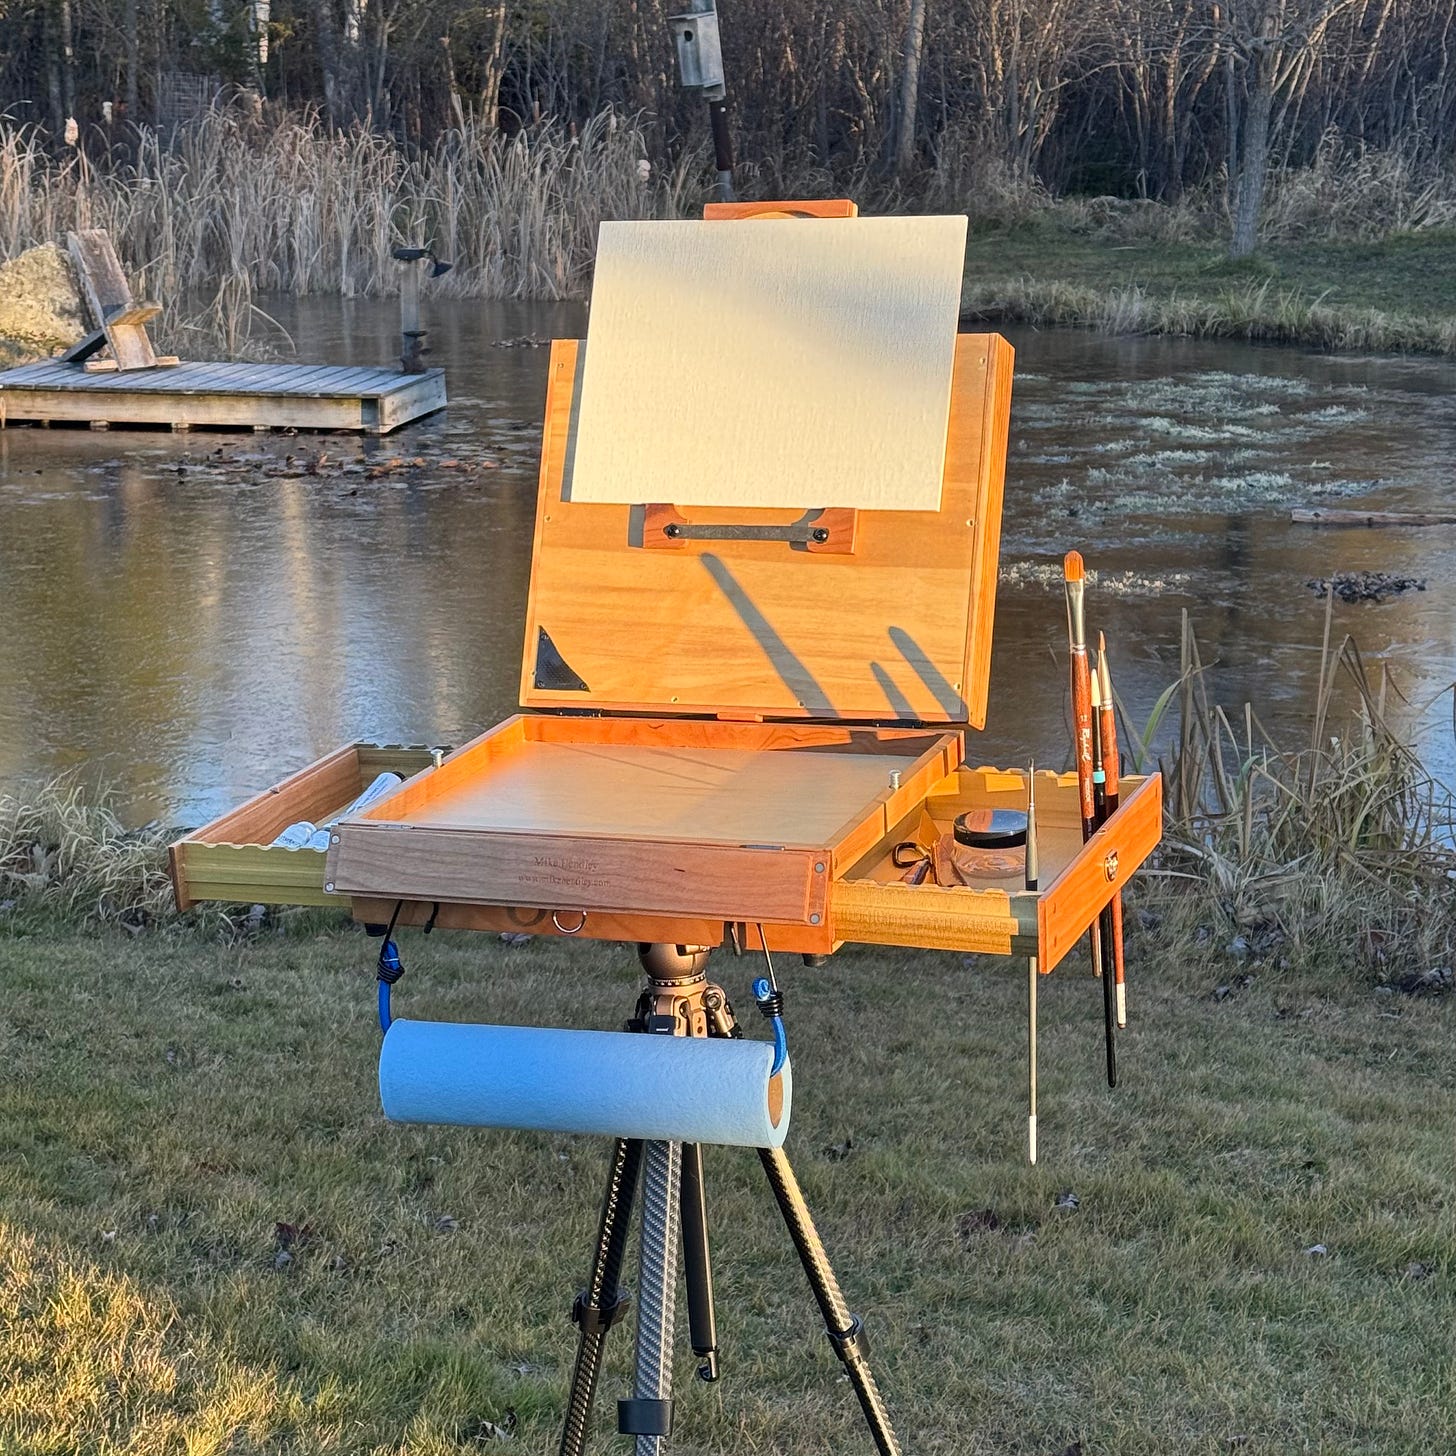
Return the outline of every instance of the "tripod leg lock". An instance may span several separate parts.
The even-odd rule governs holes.
[[[623,1435],[667,1437],[672,1434],[673,1414],[673,1400],[661,1399],[640,1397],[618,1400],[618,1431]]]
[[[847,1330],[840,1332],[829,1330],[828,1335],[837,1355],[846,1366],[861,1365],[867,1361],[869,1353],[869,1341],[861,1316],[850,1314],[851,1325]]]
[[[571,1311],[571,1319],[586,1334],[605,1333],[624,1318],[631,1303],[631,1296],[627,1292],[620,1293],[614,1303],[603,1307],[595,1306],[588,1302],[588,1292],[584,1290],[575,1297]]]

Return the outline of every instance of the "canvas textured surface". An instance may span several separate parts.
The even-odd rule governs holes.
[[[967,221],[959,216],[714,222],[607,222],[601,226],[585,360],[565,491],[571,501],[716,506],[935,510],[939,509]]]

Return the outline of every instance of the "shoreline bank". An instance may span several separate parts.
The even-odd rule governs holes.
[[[1130,243],[1082,236],[1061,227],[1034,224],[971,234],[961,312],[963,322],[1085,328],[1113,335],[1166,335],[1272,344],[1339,352],[1456,355],[1456,233],[1435,231],[1396,235],[1381,241],[1274,246],[1239,264],[1229,261],[1220,243]],[[1409,312],[1410,300],[1422,299],[1424,312]]]

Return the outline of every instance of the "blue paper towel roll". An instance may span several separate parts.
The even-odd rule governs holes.
[[[400,1020],[391,1024],[381,1048],[379,1071],[381,1101],[386,1116],[395,1121],[464,1125],[774,1148],[782,1146],[790,1120],[791,1070],[788,1062],[772,1077],[773,1046],[759,1041]]]

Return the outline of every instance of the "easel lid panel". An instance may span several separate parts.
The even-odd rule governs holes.
[[[675,550],[633,545],[635,506],[563,500],[580,346],[567,340],[552,347],[520,700],[525,706],[689,714],[727,713],[819,721],[984,724],[1013,350],[999,335],[959,335],[940,511],[861,511],[851,555],[816,554],[771,540],[685,541]],[[698,525],[789,524],[803,512],[714,509],[687,512]],[[543,632],[576,686],[563,689],[539,661]]]

